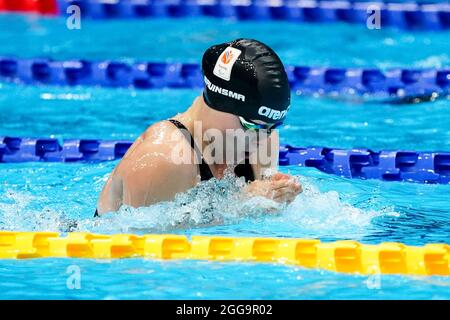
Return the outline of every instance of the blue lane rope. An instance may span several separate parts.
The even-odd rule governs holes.
[[[284,0],[275,1],[271,0],[238,1],[226,0],[141,0],[112,1],[96,0],[58,0],[59,14],[66,15],[68,7],[75,4],[79,6],[84,17],[95,19],[166,18],[196,17],[203,16],[221,18],[230,18],[240,20],[281,20],[297,22],[325,23],[336,22],[345,22],[365,25],[368,17],[372,12],[369,6],[375,4],[380,7],[381,25],[406,29],[417,29],[438,30],[450,28],[450,7],[448,3],[419,3],[415,2],[399,3],[394,2],[388,3],[381,1],[364,2],[346,1],[312,1]]]
[[[0,80],[37,85],[41,84],[50,85],[79,86],[131,87],[139,89],[166,88],[199,88],[203,87],[202,73],[199,65],[190,63],[171,63],[155,62],[129,63],[117,61],[94,61],[80,60],[58,61],[47,59],[21,59],[9,57],[0,57]],[[292,89],[298,94],[353,95],[367,95],[397,97],[429,96],[434,94],[442,96],[448,95],[450,91],[450,69],[405,69],[397,68],[383,71],[375,68],[347,68],[295,66],[287,66],[286,69]]]
[[[288,145],[281,145],[280,150],[279,166],[295,165],[306,167],[314,167],[324,172],[348,178],[377,179],[388,181],[409,181],[423,183],[431,183],[450,184],[450,152],[384,151],[375,152],[368,149],[354,149],[348,150],[335,148],[315,147],[295,147]],[[40,138],[0,137],[0,163],[45,162],[83,162],[87,163],[116,160],[121,158],[131,145],[133,141],[71,139],[65,140],[61,143],[55,138]]]

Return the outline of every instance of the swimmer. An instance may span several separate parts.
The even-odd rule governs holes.
[[[97,207],[96,215],[116,211],[123,205],[138,207],[148,206],[155,203],[173,200],[176,194],[184,192],[194,187],[199,183],[213,178],[220,179],[232,168],[231,173],[246,180],[241,194],[246,197],[262,196],[281,203],[291,203],[302,190],[301,185],[290,175],[277,172],[279,148],[279,137],[276,128],[284,123],[290,104],[290,88],[283,64],[275,52],[266,45],[258,41],[249,39],[238,39],[231,42],[215,45],[207,49],[202,58],[202,69],[205,86],[202,94],[196,98],[187,110],[169,119],[151,125],[133,144],[111,174],[100,195]],[[236,149],[236,135],[230,135],[230,131],[245,133],[244,151]],[[264,148],[268,157],[253,157]],[[188,161],[181,161],[177,156],[183,154]],[[189,150],[189,153],[175,152],[177,150]],[[219,160],[218,154],[224,156]],[[219,132],[223,138],[218,137]]]

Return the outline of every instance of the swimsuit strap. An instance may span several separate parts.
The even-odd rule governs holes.
[[[196,144],[191,134],[187,128],[180,122],[174,119],[169,119],[168,121],[175,125],[183,134],[190,143],[192,147],[196,154],[197,160],[201,160],[200,165],[199,163],[199,168],[201,179],[201,181],[205,181],[209,180],[214,177],[208,165],[203,158],[200,150]]]

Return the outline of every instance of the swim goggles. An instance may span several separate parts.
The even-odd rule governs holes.
[[[241,124],[245,131],[246,130],[265,130],[270,134],[272,130],[282,125],[283,123],[282,121],[270,124],[258,124],[253,122],[249,120],[244,119],[243,117],[239,116],[239,119]]]

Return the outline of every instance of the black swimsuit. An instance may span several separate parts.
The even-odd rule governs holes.
[[[190,142],[191,146],[195,151],[199,160],[201,157],[201,162],[199,165],[199,170],[201,178],[201,181],[205,181],[209,180],[214,177],[208,165],[203,158],[200,150],[195,143],[194,139],[189,131],[182,123],[178,121],[173,119],[169,119],[168,121],[175,125],[184,135],[189,142]],[[245,178],[246,182],[253,181],[255,180],[254,173],[252,168],[249,162],[249,159],[246,159],[244,164],[240,164],[235,167],[235,172],[236,176]]]
[[[201,159],[199,166],[201,181],[206,181],[212,179],[214,177],[209,166],[205,161],[189,130],[180,122],[174,119],[169,119],[168,121],[175,125],[183,134],[190,143],[197,156],[197,160]],[[255,180],[254,172],[249,162],[249,159],[246,159],[244,164],[240,164],[235,167],[235,172],[236,176],[245,178],[246,182],[253,181]],[[94,217],[98,217],[98,210],[95,211]]]
[[[191,134],[188,130],[182,123],[178,121],[173,119],[169,119],[168,121],[175,125],[183,134],[185,137],[190,143],[193,150],[195,151],[197,159],[198,161],[201,157],[201,162],[199,165],[199,169],[201,180],[202,181],[206,181],[211,179],[214,177],[210,169],[208,164],[207,164],[202,156],[201,152],[195,142]]]

